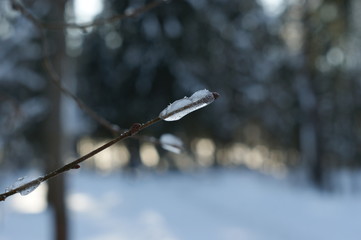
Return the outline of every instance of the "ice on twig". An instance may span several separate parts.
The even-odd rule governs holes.
[[[185,97],[176,101],[172,103],[160,113],[159,117],[164,120],[167,121],[175,121],[180,119],[190,113],[208,105],[214,101],[219,95],[219,94],[215,92],[211,92],[205,89],[204,90],[200,90],[196,92],[190,97]]]
[[[171,152],[179,154],[182,151],[183,147],[183,142],[177,137],[171,134],[164,134],[160,137],[160,141],[162,148]]]
[[[10,187],[6,188],[6,192],[8,192],[19,188],[18,192],[22,195],[24,196],[30,193],[36,189],[40,184],[42,180],[42,177],[40,177],[33,179],[25,179],[28,177],[20,177],[22,178],[18,178],[16,182],[11,185]]]
[[[21,177],[17,179],[17,181],[10,186],[5,189],[5,192],[8,192],[12,190],[17,188],[22,185],[25,178],[26,177]]]

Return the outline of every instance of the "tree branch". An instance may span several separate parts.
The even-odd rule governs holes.
[[[115,135],[121,133],[122,129],[116,124],[110,122],[98,114],[85,104],[85,103],[69,90],[62,86],[60,77],[56,72],[52,63],[49,57],[49,53],[48,42],[45,33],[45,29],[52,30],[58,30],[66,28],[74,28],[85,29],[89,27],[100,26],[109,23],[113,23],[120,20],[127,18],[135,17],[152,9],[164,2],[159,0],[150,3],[141,7],[135,9],[127,13],[115,15],[114,16],[102,19],[97,19],[91,22],[81,24],[69,23],[47,23],[43,22],[35,16],[25,7],[17,0],[11,0],[12,5],[13,9],[18,11],[36,26],[40,32],[41,36],[42,47],[43,55],[43,64],[46,71],[49,76],[51,81],[56,85],[63,94],[71,98],[78,106],[81,109],[89,116],[94,120],[104,127],[110,131]]]
[[[48,43],[45,33],[45,29],[53,29],[76,28],[84,29],[89,27],[102,25],[107,23],[111,23],[126,18],[134,17],[151,9],[157,6],[164,1],[155,1],[144,6],[136,9],[128,13],[113,16],[113,17],[103,19],[99,19],[89,23],[81,24],[66,23],[48,24],[41,21],[31,13],[16,0],[11,0],[13,8],[19,12],[36,26],[40,32],[41,36],[43,55],[43,63],[46,71],[50,77],[51,81],[58,87],[61,92],[75,101],[79,107],[100,124],[115,133],[119,134],[121,130],[117,125],[112,124],[89,108],[85,103],[81,101],[78,97],[62,86],[60,77],[56,72],[52,63],[49,57]],[[161,113],[158,117],[148,121],[143,124],[135,123],[127,130],[117,137],[85,155],[45,175],[17,187],[14,187],[0,195],[0,201],[5,201],[6,198],[17,193],[29,193],[43,182],[58,175],[66,172],[70,170],[80,168],[79,164],[107,148],[120,141],[135,135],[140,131],[162,120],[168,121],[172,116],[180,113],[184,116],[189,113],[209,104],[209,103],[218,98],[219,94],[215,92],[211,93],[207,91],[207,95],[201,95],[190,104],[183,105],[179,108],[173,104],[170,111],[165,114]],[[207,101],[209,96],[211,96],[211,101]],[[204,93],[204,89],[200,92]],[[181,117],[177,117],[176,121]],[[165,110],[170,110],[169,107]]]
[[[143,124],[135,123],[126,131],[117,137],[85,155],[45,175],[15,188],[11,189],[4,193],[0,194],[0,201],[4,201],[8,197],[17,193],[25,191],[31,187],[35,185],[37,186],[41,183],[45,181],[58,175],[73,169],[77,169],[80,168],[79,164],[100,152],[118,142],[125,139],[130,137],[136,134],[140,131],[162,120],[158,117]]]
[[[136,134],[140,131],[162,120],[169,121],[175,121],[192,112],[208,105],[218,98],[220,95],[215,92],[210,92],[205,89],[196,92],[189,98],[184,98],[176,101],[171,104],[160,113],[159,116],[146,122],[143,124],[138,123],[134,123],[129,129],[117,137],[103,145],[83,156],[47,174],[36,179],[26,183],[18,187],[13,188],[0,195],[0,201],[4,201],[8,197],[19,192],[23,194],[29,193],[33,190],[41,183],[51,178],[70,170],[80,168],[79,164],[114,144],[119,141],[130,137]],[[179,117],[180,112],[182,116]],[[178,115],[175,117],[172,115]]]
[[[81,109],[89,116],[94,120],[104,127],[110,131],[115,135],[119,134],[121,132],[121,128],[118,125],[110,123],[110,122],[98,114],[89,107],[79,98],[69,90],[62,86],[60,77],[59,76],[56,72],[52,63],[49,57],[49,53],[47,41],[43,31],[41,29],[42,33],[42,42],[43,56],[44,54],[43,60],[43,64],[46,71],[50,78],[50,79],[62,93],[72,99],[78,106]]]
[[[98,19],[92,22],[82,24],[66,23],[45,23],[41,21],[22,5],[19,1],[15,0],[11,0],[13,9],[17,10],[37,27],[40,32],[42,45],[43,57],[43,64],[46,71],[49,76],[51,81],[56,85],[63,94],[71,98],[78,106],[81,109],[89,116],[94,120],[104,127],[110,131],[115,135],[119,134],[121,132],[121,128],[118,125],[110,123],[110,122],[98,114],[90,108],[81,100],[74,94],[66,88],[62,86],[60,77],[59,76],[54,69],[54,67],[49,57],[48,41],[45,35],[45,30],[48,29],[57,30],[67,28],[77,28],[84,29],[88,27],[97,26],[103,25],[107,23],[111,23],[127,18],[134,17],[140,14],[150,10],[155,7],[159,5],[163,1],[155,1],[131,11],[132,12],[116,15],[108,18],[102,19]]]
[[[113,23],[124,19],[129,18],[135,17],[148,11],[156,7],[165,2],[161,0],[157,0],[135,9],[127,11],[124,13],[105,18],[100,18],[93,21],[79,24],[75,23],[65,23],[61,22],[57,23],[49,23],[43,22],[36,17],[22,5],[19,1],[15,0],[11,0],[13,9],[20,11],[24,16],[43,29],[54,30],[69,28],[82,29],[82,30],[91,27],[101,26],[109,23]]]

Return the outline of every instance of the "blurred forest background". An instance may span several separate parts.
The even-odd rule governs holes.
[[[322,189],[331,189],[335,187],[331,180],[332,173],[341,170],[358,170],[361,165],[361,97],[360,61],[361,27],[359,17],[361,2],[357,0],[262,0],[256,1],[182,0],[160,1],[159,5],[139,15],[90,27],[62,27],[60,23],[82,23],[123,13],[132,14],[133,10],[153,2],[142,0],[91,0],[22,0],[21,5],[42,22],[53,26],[44,26],[43,31],[27,17],[14,0],[0,1],[0,160],[1,172],[35,167],[47,172],[78,156],[83,155],[113,137],[115,133],[89,116],[66,94],[62,94],[54,82],[58,77],[63,87],[74,94],[100,116],[113,124],[113,130],[118,130],[116,125],[126,129],[135,122],[144,122],[154,117],[171,102],[205,88],[222,94],[215,103],[176,122],[163,122],[140,133],[149,137],[134,138],[118,144],[88,161],[82,166],[105,172],[115,171],[136,172],[142,170],[157,171],[191,171],[204,168],[245,168],[279,177],[295,174],[301,175]],[[183,140],[185,150],[179,154],[163,150],[157,141],[166,132]],[[49,201],[58,205],[65,188],[63,176],[49,182]]]

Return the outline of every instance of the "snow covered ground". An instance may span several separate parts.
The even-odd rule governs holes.
[[[236,240],[240,239],[251,240],[280,240],[284,239],[301,240],[344,240],[359,240],[361,236],[361,193],[344,195],[324,193],[305,187],[296,187],[284,180],[278,180],[244,171],[212,171],[195,174],[179,174],[147,175],[136,178],[124,177],[118,173],[104,176],[83,170],[68,175],[69,194],[67,198],[69,205],[71,221],[71,240],[143,240],[147,239],[166,240]],[[30,239],[45,240],[51,239],[51,219],[44,200],[46,185],[42,186],[27,196],[13,196],[0,204],[0,240]]]

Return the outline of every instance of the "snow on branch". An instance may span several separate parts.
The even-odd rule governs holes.
[[[160,144],[162,148],[168,151],[178,154],[183,150],[183,142],[177,137],[171,134],[167,133],[160,136]]]
[[[38,17],[33,14],[17,0],[10,0],[13,9],[18,11],[39,29],[42,45],[44,67],[49,76],[51,81],[56,85],[61,92],[70,98],[84,111],[92,118],[101,125],[108,129],[115,134],[120,134],[119,136],[96,149],[81,157],[45,175],[32,180],[20,178],[0,195],[0,201],[4,201],[8,197],[17,193],[24,195],[28,194],[37,188],[43,182],[67,171],[81,168],[79,164],[114,144],[129,137],[132,137],[145,128],[150,126],[161,120],[170,121],[175,121],[194,111],[206,106],[213,102],[220,94],[206,90],[201,90],[194,93],[191,97],[178,100],[171,104],[161,112],[159,116],[143,124],[135,123],[127,130],[122,133],[120,127],[109,122],[101,116],[96,113],[83,102],[74,94],[62,86],[60,77],[57,73],[49,57],[48,43],[45,32],[47,30],[61,30],[65,28],[78,28],[84,30],[89,27],[93,27],[115,22],[127,18],[135,17],[150,10],[167,1],[161,0],[156,0],[138,8],[127,11],[123,14],[119,14],[108,18],[98,19],[88,23],[79,24],[62,22],[60,23],[49,23],[41,21]],[[182,148],[182,144],[180,140],[175,137],[163,136],[159,143],[163,148],[176,153],[180,152]]]
[[[196,91],[190,98],[186,97],[182,99],[175,101],[162,111],[159,116],[143,124],[139,123],[133,123],[131,127],[117,137],[97,148],[85,155],[45,175],[32,180],[25,180],[25,178],[20,178],[0,195],[0,201],[5,201],[6,198],[17,193],[23,195],[27,195],[37,188],[41,183],[46,181],[49,179],[57,176],[71,170],[79,169],[81,163],[109,147],[120,141],[133,136],[142,130],[162,120],[169,121],[175,121],[194,111],[206,106],[211,103],[220,96],[218,93],[205,90]],[[163,136],[160,143],[167,149],[177,153],[182,146],[181,141],[173,136]]]
[[[196,92],[190,97],[185,97],[176,101],[172,103],[160,113],[159,117],[164,120],[167,121],[176,121],[182,118],[190,113],[206,106],[213,102],[213,101],[219,97],[219,94],[215,92],[211,92],[205,89],[204,90],[200,90]]]

